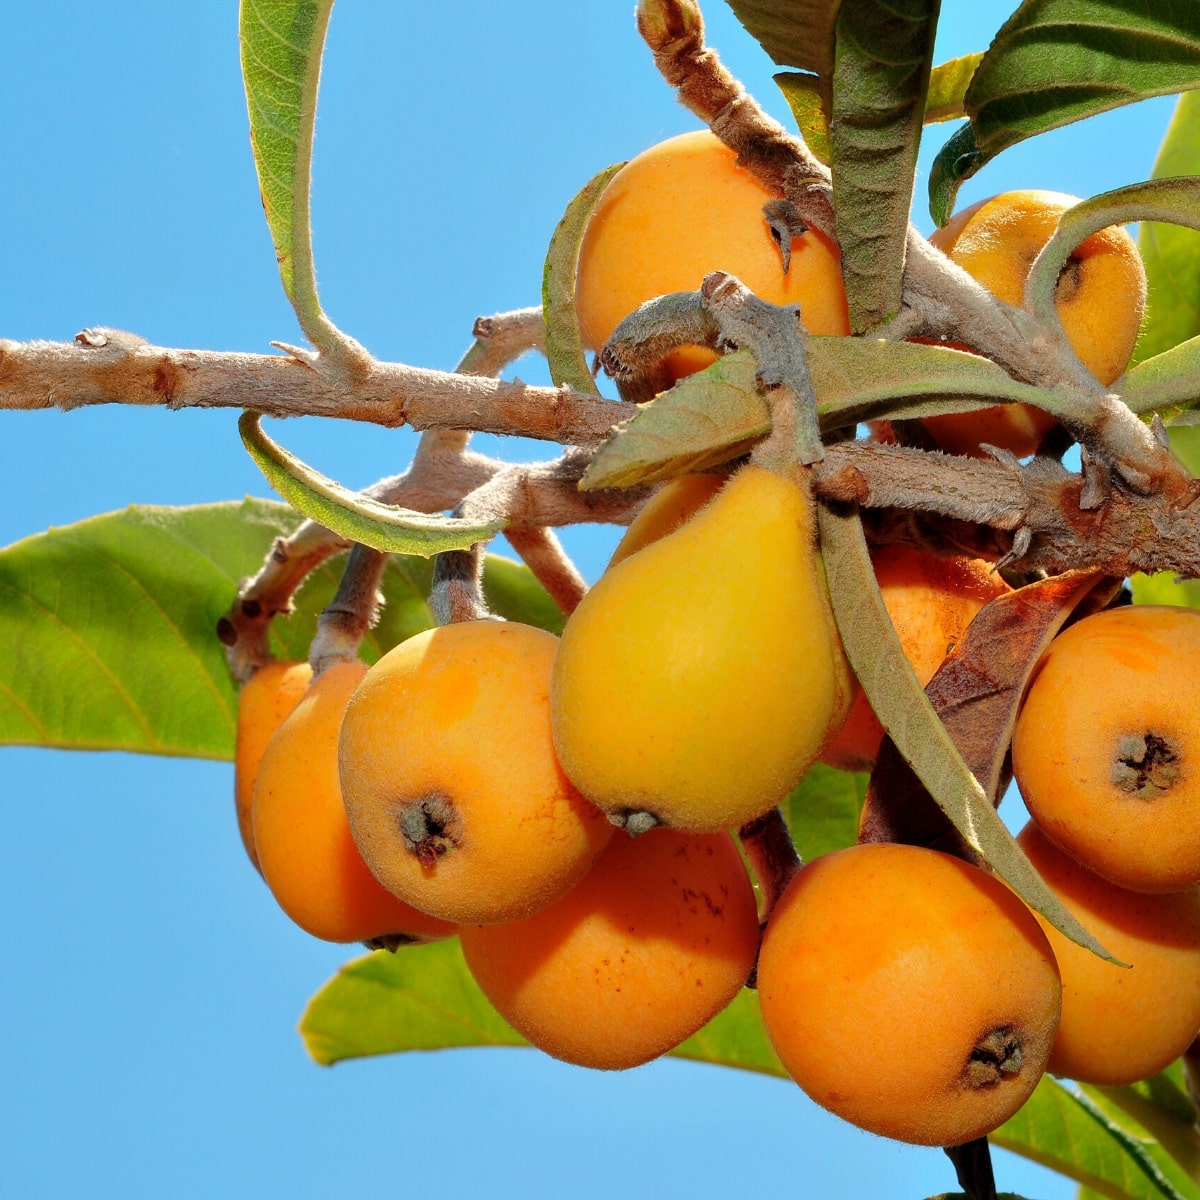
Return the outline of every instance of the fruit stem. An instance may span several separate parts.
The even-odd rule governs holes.
[[[435,557],[429,604],[437,624],[446,625],[492,617],[482,592],[483,543],[477,543],[469,549],[444,552]]]
[[[944,1151],[954,1166],[960,1187],[969,1200],[996,1200],[997,1194],[989,1143],[985,1136],[957,1146],[945,1147]]]
[[[776,807],[767,813],[745,824],[739,829],[738,834],[759,886],[760,898],[760,919],[766,921],[783,892],[802,865],[802,861],[796,849],[780,808]]]
[[[309,657],[314,679],[334,663],[356,661],[363,638],[377,623],[382,609],[383,597],[380,586],[389,555],[357,543],[351,550],[337,593],[318,619],[317,631],[310,646]]]

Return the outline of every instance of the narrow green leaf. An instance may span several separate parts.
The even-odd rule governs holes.
[[[1063,404],[1054,393],[1014,381],[1002,368],[981,356],[941,346],[869,338],[817,337],[808,338],[808,362],[823,430],[843,427],[886,416],[898,419],[974,409],[1008,401],[1032,403],[1060,416]]]
[[[866,774],[842,771],[817,763],[810,769],[780,806],[801,859],[807,863],[822,854],[853,845],[857,840],[860,813],[870,777]]]
[[[822,430],[828,431],[883,417],[912,418],[972,410],[1010,401],[1034,404],[1055,415],[1068,414],[1067,404],[1053,392],[1014,381],[1003,369],[983,357],[945,347],[867,338],[812,336],[807,339],[807,360]],[[756,362],[750,350],[726,356],[639,408],[632,418],[618,426],[597,453],[583,478],[584,488],[625,487],[710,468],[747,452],[770,428],[770,410],[755,381]]]
[[[1073,250],[1086,238],[1110,225],[1149,220],[1171,223],[1200,230],[1200,175],[1178,178],[1162,178],[1123,187],[1098,195],[1073,206],[1061,215],[1054,233],[1034,261],[1025,284],[1025,304],[1041,322],[1053,327],[1058,321],[1054,292],[1057,281]]]
[[[1138,244],[1146,269],[1148,285],[1147,313],[1134,354],[1135,362],[1146,360],[1186,340],[1200,335],[1200,235],[1193,230],[1146,221],[1139,227]],[[1200,92],[1190,91],[1180,97],[1151,173],[1154,179],[1200,174]]]
[[[983,57],[982,51],[952,59],[934,67],[930,75],[924,118],[925,124],[938,123],[962,118],[965,114],[965,95],[975,71]]]
[[[1148,1175],[1137,1155],[1131,1152],[1127,1134],[1112,1122],[1095,1116],[1091,1107],[1061,1084],[1046,1075],[1021,1110],[988,1138],[994,1144],[1019,1154],[1075,1180],[1110,1200],[1159,1200],[1173,1196]]]
[[[260,414],[246,411],[238,422],[244,445],[273,488],[298,511],[344,537],[380,551],[428,556],[450,550],[463,549],[493,536],[503,528],[502,521],[480,522],[428,514],[381,503],[345,488],[312,469],[271,440],[261,429]]]
[[[771,427],[770,411],[756,384],[757,361],[750,351],[741,351],[725,356],[706,369],[684,379],[654,400],[639,406],[636,415],[617,426],[597,452],[580,482],[583,489],[624,487],[666,479],[682,473],[701,471],[747,452]]]
[[[457,938],[429,945],[405,947],[393,955],[381,951],[349,962],[314,995],[303,1014],[298,1027],[309,1054],[322,1066],[353,1058],[410,1051],[475,1046],[529,1046],[494,1010],[469,974]],[[762,1027],[755,993],[743,990],[728,1008],[671,1053],[678,1057],[783,1077],[784,1073]]]
[[[860,334],[899,313],[907,231],[917,153],[920,142],[940,0],[843,0],[838,10],[830,114],[834,211],[852,330]]]
[[[940,228],[947,223],[954,210],[957,193],[962,182],[973,175],[983,164],[985,160],[977,145],[972,125],[968,122],[955,131],[946,141],[936,156],[931,167],[928,183],[929,213],[936,226]]]
[[[1025,0],[997,34],[974,74],[965,99],[971,132],[960,131],[942,150],[930,179],[932,210],[936,222],[943,225],[958,185],[1004,149],[1024,139],[1104,111],[1153,96],[1176,93],[1200,87],[1200,5],[1157,0]]]
[[[779,72],[774,78],[790,108],[804,141],[813,154],[823,163],[828,165],[832,159],[828,120],[823,105],[821,84],[817,76],[798,72]]]
[[[284,290],[305,332],[322,350],[344,339],[320,309],[312,253],[310,221],[311,159],[322,53],[333,0],[241,0],[239,15],[242,71],[249,113],[251,142],[263,206],[274,245]]]
[[[805,141],[812,153],[827,166],[832,158],[828,120],[823,107],[821,87],[816,76],[797,72],[781,72],[773,76],[790,108]],[[964,95],[975,68],[983,56],[982,52],[950,60],[933,68],[930,74],[923,121],[927,125],[964,117]]]
[[[777,64],[810,72],[826,81],[832,77],[834,53],[834,31],[840,0],[809,0],[799,5],[793,0],[727,0],[736,17]]]
[[[30,537],[0,551],[0,744],[123,751],[225,760],[233,758],[237,698],[215,627],[235,599],[239,581],[257,572],[274,540],[294,529],[300,519],[292,509],[273,501],[251,500],[182,508],[135,506]],[[380,586],[386,601],[381,621],[364,639],[362,657],[372,662],[390,647],[434,623],[426,601],[432,565],[424,558],[392,557]],[[560,631],[564,616],[526,567],[490,555],[485,564],[484,591],[497,615]],[[296,614],[272,623],[272,651],[288,660],[306,657],[319,614],[336,592],[343,562],[336,559],[313,572],[295,599]]]
[[[551,377],[557,386],[567,386],[586,394],[600,394],[587,364],[575,306],[576,271],[580,247],[590,218],[608,183],[624,164],[620,163],[609,167],[595,175],[569,203],[551,239],[544,266],[542,289],[543,309],[546,325],[546,351]]]
[[[1200,336],[1196,336],[1144,359],[1129,369],[1124,376],[1111,387],[1134,412],[1147,413],[1195,405],[1200,399]]]
[[[1052,894],[1009,833],[936,714],[905,655],[880,594],[857,513],[839,514],[818,505],[820,542],[833,610],[848,660],[873,708],[895,745],[963,838],[1028,905],[1041,913],[1066,936],[1109,961],[1116,961]]]

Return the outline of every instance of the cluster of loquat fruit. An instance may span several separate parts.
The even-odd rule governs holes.
[[[989,1133],[1019,1109],[1046,1070],[1097,1083],[1129,1083],[1163,1069],[1200,1031],[1200,803],[1189,744],[1200,735],[1177,697],[1196,694],[1200,612],[1119,608],[1082,619],[1055,639],[1039,665],[1016,724],[1012,768],[1034,820],[1018,840],[1051,889],[1126,968],[1071,944],[988,872],[922,846],[862,844],[802,866],[767,915],[732,833],[776,808],[817,760],[851,770],[871,769],[885,733],[846,663],[832,616],[805,478],[751,464],[727,474],[685,476],[662,487],[631,525],[605,573],[570,617],[561,638],[519,623],[479,619],[425,631],[396,646],[373,666],[341,662],[314,679],[307,664],[273,662],[256,671],[240,695],[236,776],[237,811],[244,845],[286,914],[316,937],[388,947],[458,935],[470,971],[497,1010],[533,1044],[568,1062],[612,1070],[651,1061],[699,1030],[755,976],[764,1023],[784,1067],[814,1100],[865,1129],[918,1144],[957,1145]],[[610,182],[580,250],[577,302],[584,343],[597,349],[626,314],[657,294],[694,289],[714,266],[733,272],[764,300],[799,305],[810,333],[848,333],[837,248],[813,230],[794,241],[787,274],[760,214],[766,195],[710,133],[674,138],[634,159]],[[984,561],[881,545],[872,558],[885,603],[917,676],[925,684],[983,606],[1011,589]],[[1060,283],[1059,308],[1075,353],[1105,383],[1124,370],[1140,320],[1145,278],[1129,235],[1111,228],[1081,244]],[[961,212],[934,242],[996,295],[1017,303],[1028,267],[1071,198],[1016,192]],[[1040,411],[1014,406],[925,422],[932,437],[951,453],[977,453],[982,442],[1029,454],[1053,424]],[[700,346],[676,352],[670,369],[680,378],[713,359]]]

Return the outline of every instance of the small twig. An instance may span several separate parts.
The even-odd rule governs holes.
[[[514,549],[564,613],[570,616],[587,591],[587,583],[567,554],[553,531],[543,526],[514,526],[506,530],[506,537]]]
[[[327,530],[310,522],[306,522],[290,536],[276,539],[260,572],[244,585],[229,612],[218,621],[216,629],[218,638],[225,647],[232,675],[238,684],[246,682],[256,669],[272,659],[268,638],[270,623],[274,617],[291,611],[293,597],[310,572],[346,545]]]
[[[456,514],[471,520],[504,519],[509,527],[563,526],[580,523],[602,522],[628,524],[651,493],[650,487],[579,492],[577,485],[591,458],[587,451],[569,450],[559,458],[548,462],[509,465],[462,499]]]
[[[378,621],[383,601],[380,585],[388,560],[388,555],[359,544],[352,546],[336,595],[319,617],[316,633],[310,646],[309,659],[315,678],[335,663],[356,660],[362,640]]]

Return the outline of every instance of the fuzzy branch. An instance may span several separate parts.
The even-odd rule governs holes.
[[[954,523],[947,533],[960,544],[992,545],[1010,554],[1013,566],[1056,573],[1074,569],[1101,570],[1113,575],[1167,571],[1189,578],[1200,578],[1200,504],[1196,503],[1200,481],[1193,480],[1188,494],[1172,500],[1162,494],[1139,496],[1113,487],[1099,506],[1085,507],[1087,478],[1070,472],[1054,460],[1036,459],[1029,465],[942,455],[894,446],[859,442],[830,445],[825,460],[814,468],[814,485],[820,498],[906,514],[936,514]],[[915,540],[925,532],[917,523],[899,519],[874,524],[875,534],[888,540]]]
[[[596,444],[627,412],[621,404],[569,390],[374,361],[351,386],[293,356],[174,349],[149,345],[132,334],[93,329],[82,332],[73,343],[0,341],[0,409],[29,410],[118,403],[149,406],[252,409],[277,417],[301,415],[336,417],[394,427],[407,424],[415,429],[459,429],[522,436],[568,444]]]

